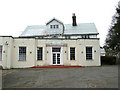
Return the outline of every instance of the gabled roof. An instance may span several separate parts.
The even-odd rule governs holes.
[[[97,36],[98,32],[94,23],[80,23],[76,26],[72,26],[71,24],[64,24],[64,33],[62,34],[67,35],[74,35],[79,34],[77,35],[82,34],[96,34]],[[46,31],[50,30],[45,26],[47,25],[31,25],[33,26],[28,26],[25,30],[20,36],[37,36],[50,34]]]
[[[22,33],[20,36],[30,36],[43,35],[44,33],[44,31],[46,27],[45,25],[33,25],[31,26],[27,26],[27,27]]]
[[[61,24],[63,24],[61,21],[55,18],[52,19],[45,24],[47,25],[53,21],[55,20],[56,21]]]
[[[34,36],[49,35],[57,34],[70,35],[74,35],[89,34],[93,34],[91,35],[96,34],[96,35],[99,34],[94,23],[80,23],[76,25],[78,26],[72,26],[72,24],[64,24],[59,20],[55,18],[54,18],[50,20],[46,23],[47,24],[45,25],[36,25],[28,26],[25,30],[20,36],[20,37],[29,36]],[[52,29],[47,26],[46,25],[50,24],[52,21],[55,21],[63,25],[65,27],[56,29],[54,29],[56,28]]]
[[[94,23],[78,23],[77,26],[73,26],[70,24],[65,24],[64,27],[65,27],[64,34],[98,34],[98,32]]]

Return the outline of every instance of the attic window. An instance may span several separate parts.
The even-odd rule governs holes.
[[[52,29],[56,29],[59,28],[59,25],[50,25],[51,30]]]
[[[59,28],[57,24],[56,27],[57,28]]]
[[[51,29],[53,25],[50,25],[50,27]]]
[[[55,29],[56,27],[56,25],[52,25],[54,26]]]

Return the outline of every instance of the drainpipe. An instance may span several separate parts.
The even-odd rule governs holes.
[[[64,30],[65,30],[64,24],[62,24],[63,26],[63,31],[62,36],[64,34]]]

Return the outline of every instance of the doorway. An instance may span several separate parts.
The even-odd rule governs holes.
[[[60,65],[61,63],[61,48],[52,48],[52,64],[55,65]]]

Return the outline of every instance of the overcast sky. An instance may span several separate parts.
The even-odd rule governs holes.
[[[100,45],[103,46],[108,30],[112,19],[113,14],[114,16],[116,6],[119,0],[0,0],[0,35],[6,35],[13,36],[15,37],[20,35],[28,25],[45,25],[45,23],[54,17],[61,21],[65,24],[72,24],[72,13],[76,13],[77,23],[89,23],[94,22],[98,30],[100,39]]]

